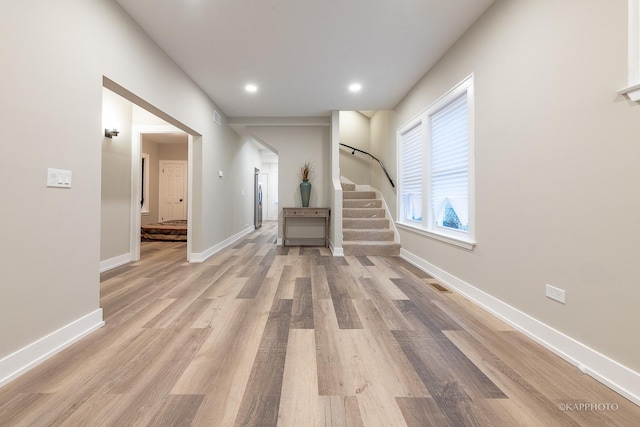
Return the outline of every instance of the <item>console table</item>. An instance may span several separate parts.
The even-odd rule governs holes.
[[[329,248],[329,234],[330,212],[330,208],[319,208],[301,207],[299,208],[283,208],[283,236],[282,243],[283,247],[288,245],[301,246],[305,245],[318,246],[323,245]],[[324,220],[324,236],[319,238],[317,237],[300,237],[290,236],[288,228],[294,218],[293,222],[309,223],[313,221],[319,222]]]

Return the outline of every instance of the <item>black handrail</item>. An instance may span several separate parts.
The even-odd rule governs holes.
[[[383,170],[390,183],[393,188],[395,188],[395,185],[384,165],[380,160],[371,154],[367,152],[351,146],[341,143],[339,143],[340,145],[348,148],[352,150],[352,156],[356,151],[360,152],[369,156],[373,159],[377,161]]]

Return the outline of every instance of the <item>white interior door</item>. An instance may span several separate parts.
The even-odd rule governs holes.
[[[159,161],[160,171],[159,219],[160,221],[179,220],[187,220],[187,161],[165,160]]]

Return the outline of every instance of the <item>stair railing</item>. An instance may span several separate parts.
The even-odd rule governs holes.
[[[351,150],[352,150],[352,155],[354,155],[356,151],[364,154],[367,155],[373,159],[378,162],[384,172],[392,187],[395,188],[395,185],[387,170],[384,165],[378,158],[367,152],[351,146],[347,145],[348,144],[338,143],[342,146],[346,147]]]

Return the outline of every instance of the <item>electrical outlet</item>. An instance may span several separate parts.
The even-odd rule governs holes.
[[[565,304],[565,290],[546,284],[546,296],[551,299],[555,300],[561,303]]]

